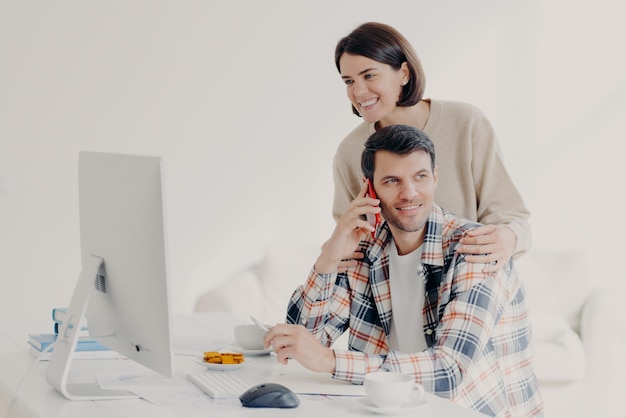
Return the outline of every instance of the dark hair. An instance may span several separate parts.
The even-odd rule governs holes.
[[[341,74],[340,63],[340,58],[345,53],[364,56],[375,61],[389,65],[397,71],[401,68],[402,63],[406,62],[408,67],[410,76],[408,82],[403,88],[397,104],[401,107],[407,107],[415,105],[422,99],[425,87],[425,77],[422,65],[414,49],[404,36],[392,27],[381,23],[371,22],[360,25],[337,43],[335,51],[335,61],[337,69]],[[353,113],[360,116],[357,110],[352,106]]]
[[[374,169],[374,159],[376,151],[383,150],[402,155],[407,155],[415,151],[423,151],[429,154],[431,159],[431,169],[434,173],[435,163],[435,154],[434,145],[430,138],[423,132],[411,126],[405,125],[390,125],[379,130],[374,133],[367,139],[361,160],[361,166],[364,176],[369,179],[373,179]]]

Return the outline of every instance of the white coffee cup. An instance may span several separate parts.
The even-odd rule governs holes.
[[[424,394],[424,389],[422,385],[417,383],[412,375],[393,372],[375,372],[366,374],[364,382],[364,388],[369,399],[376,407],[383,408],[399,408],[404,406],[410,402],[421,399]]]
[[[245,325],[239,325],[234,328],[234,334],[236,343],[242,348],[246,350],[264,350],[263,339],[266,332],[256,325],[254,324],[247,324]]]

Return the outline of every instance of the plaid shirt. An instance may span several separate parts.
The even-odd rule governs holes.
[[[382,370],[413,374],[426,390],[488,415],[500,417],[541,417],[543,404],[531,363],[531,328],[522,284],[513,270],[511,262],[497,273],[483,274],[484,264],[466,262],[463,255],[455,253],[463,233],[479,225],[449,213],[435,205],[427,222],[422,255],[422,268],[416,273],[423,276],[425,287],[423,315],[423,331],[429,348],[419,353],[405,353],[387,349],[392,313],[387,249],[392,238],[388,225],[384,223],[379,227],[375,240],[362,241],[360,246],[366,257],[344,274],[318,274],[313,270],[304,285],[296,289],[289,304],[286,322],[306,326],[324,345],[329,346],[345,331],[349,332],[348,350],[335,349],[336,365],[335,378],[361,384],[366,373]]]

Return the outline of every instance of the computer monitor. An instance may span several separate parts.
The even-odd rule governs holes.
[[[103,390],[95,383],[68,384],[68,377],[82,319],[86,315],[90,338],[165,376],[173,376],[173,363],[167,266],[166,235],[165,231],[162,186],[162,163],[160,158],[154,157],[90,152],[79,152],[79,202],[82,269],[68,308],[68,320],[63,322],[46,373],[48,382],[68,399],[78,400],[95,399],[116,399],[136,396],[128,392]]]

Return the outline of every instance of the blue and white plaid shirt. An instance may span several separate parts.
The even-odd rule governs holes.
[[[464,233],[479,225],[458,217],[435,205],[427,223],[421,261],[424,268],[415,274],[424,274],[425,292],[423,315],[423,331],[429,348],[421,352],[407,353],[389,350],[388,343],[392,313],[387,250],[392,237],[386,222],[379,227],[376,238],[360,242],[365,258],[344,274],[317,274],[313,269],[305,284],[296,289],[289,304],[287,322],[303,325],[313,333],[323,345],[329,346],[345,331],[349,332],[348,350],[335,350],[336,363],[335,378],[361,384],[366,373],[383,370],[413,374],[426,390],[488,415],[499,417],[541,417],[543,404],[531,363],[531,328],[522,284],[513,270],[511,262],[496,273],[483,273],[484,264],[466,262],[464,256],[455,252]]]

